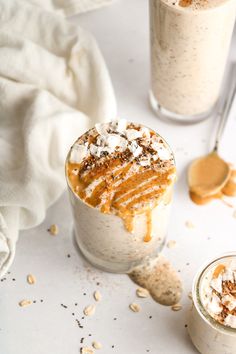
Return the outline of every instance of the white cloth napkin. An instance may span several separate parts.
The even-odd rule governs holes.
[[[63,15],[67,16],[71,16],[76,14],[79,13],[86,12],[92,10],[97,9],[103,6],[111,4],[113,0],[27,0],[30,2],[39,6],[41,6],[49,11],[55,11],[63,13]]]
[[[69,147],[78,136],[96,122],[114,119],[116,115],[116,104],[109,76],[102,57],[94,40],[87,32],[67,22],[62,17],[43,10],[41,8],[21,0],[0,0],[0,275],[4,274],[9,267],[14,257],[17,238],[19,229],[26,229],[36,225],[44,219],[46,210],[60,195],[65,187],[64,168],[65,157]]]

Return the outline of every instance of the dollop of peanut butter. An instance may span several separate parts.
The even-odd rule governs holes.
[[[204,157],[199,159],[198,159],[193,162],[189,168],[188,172],[188,176],[189,194],[191,199],[195,204],[199,205],[203,205],[208,203],[215,199],[223,200],[224,196],[232,197],[236,195],[236,170],[233,169],[232,166],[219,157],[217,153],[214,152]]]

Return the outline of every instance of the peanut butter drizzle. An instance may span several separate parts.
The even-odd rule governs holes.
[[[120,195],[120,198],[116,198],[116,194],[115,193],[114,199],[114,203],[115,205],[119,205],[123,203],[129,199],[134,197],[137,193],[137,185],[136,188],[132,189],[130,192],[124,193],[122,194],[125,196]],[[158,177],[154,179],[153,179],[148,183],[146,183],[140,187],[139,186],[138,192],[141,193],[150,188],[154,187],[159,181]]]
[[[157,176],[157,172],[153,170],[146,171],[142,168],[140,168],[138,172],[130,177],[125,181],[120,184],[117,189],[115,194],[116,198],[117,199],[123,195],[124,194],[128,192],[132,189],[137,188],[138,184],[139,185],[146,180],[151,177]]]
[[[106,176],[104,181],[97,185],[92,193],[92,195],[85,200],[87,203],[94,207],[98,206],[101,202],[101,196],[106,192],[108,194],[114,190],[114,184],[116,183],[123,178],[124,178],[127,173],[131,167],[131,164],[128,164],[128,165],[112,173],[112,169],[109,169],[106,174],[111,173],[110,175]],[[108,197],[106,201],[105,200],[105,205],[107,205],[102,208],[108,212],[109,212],[111,204],[112,199]]]
[[[129,163],[125,166],[113,172],[114,168],[119,166],[121,162],[119,159],[107,161],[106,167],[102,166],[97,166],[90,172],[84,176],[81,174],[75,175],[72,171],[74,168],[80,170],[81,166],[77,164],[67,163],[67,173],[72,187],[75,193],[88,204],[93,207],[97,207],[103,202],[100,210],[104,213],[111,213],[113,209],[121,217],[127,230],[132,233],[134,226],[134,215],[145,213],[147,220],[147,232],[143,241],[147,242],[151,240],[152,222],[152,209],[144,205],[151,201],[156,200],[155,206],[165,190],[163,187],[133,199],[127,205],[123,206],[122,204],[139,193],[149,189],[156,185],[161,185],[168,186],[171,182],[169,176],[175,172],[175,167],[171,167],[166,171],[161,173],[154,170],[147,170],[141,166],[136,173],[126,179],[117,186],[115,186],[116,183],[126,177],[133,163]],[[94,189],[92,193],[89,197],[85,198],[85,189],[95,180],[104,175],[105,179],[98,184]],[[134,206],[139,203],[143,203],[144,207],[138,210]],[[141,183],[146,182],[150,177],[155,177],[150,181],[139,187]]]
[[[128,232],[129,231],[131,233],[133,232],[134,228],[134,215],[129,214],[127,215],[123,214],[122,217],[122,218],[124,222],[124,224]]]
[[[168,176],[169,172],[163,173],[159,173],[155,171],[147,171],[142,174],[141,173],[133,175],[131,178],[127,179],[124,183],[120,184],[119,188],[118,188],[116,193],[114,199],[120,201],[123,195],[127,195],[131,194],[131,196],[136,194],[137,194],[137,186],[146,181],[148,178],[155,177],[155,179],[153,179],[149,182],[140,187],[139,186],[138,192],[141,192],[155,185],[162,185],[168,183]]]
[[[111,174],[111,173],[115,167],[119,167],[117,166],[121,165],[121,161],[118,157],[116,160],[112,159],[108,161],[104,164],[99,166],[96,166],[93,170],[89,172],[88,172],[84,177],[82,173],[80,173],[79,177],[79,183],[84,186],[82,187],[84,188],[88,187],[92,182],[102,176],[105,176]]]
[[[145,203],[146,201],[150,202],[149,201],[155,198],[156,199],[158,199],[158,195],[159,197],[161,195],[160,191],[164,192],[163,191],[163,189],[158,191],[160,193],[157,193],[157,191],[150,192],[141,196],[136,198],[127,204],[126,206],[122,207],[122,206],[118,204],[116,208],[122,211],[123,212],[127,211],[126,212],[131,210],[131,211],[135,212],[134,207],[136,205],[140,203]],[[137,213],[140,214],[140,212]]]
[[[179,6],[183,7],[187,7],[191,5],[192,4],[192,0],[180,0],[179,2]]]
[[[88,204],[94,207],[95,207],[101,203],[101,196],[105,191],[108,187],[107,187],[108,185],[107,180],[105,180],[103,181],[95,187],[94,191],[93,191],[91,196],[86,198],[85,201]]]
[[[152,236],[151,233],[152,235],[152,209],[151,211],[150,209],[146,211],[147,225],[147,229],[146,234],[144,240],[144,242],[149,242],[151,240]]]
[[[222,264],[219,264],[215,269],[213,273],[213,277],[212,275],[213,279],[214,279],[218,278],[220,274],[222,274],[225,270],[226,266]]]

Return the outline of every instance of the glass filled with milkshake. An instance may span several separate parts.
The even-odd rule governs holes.
[[[159,117],[163,119],[188,123],[200,121],[210,116],[214,110],[218,101],[223,78],[230,44],[236,16],[236,0],[150,0],[150,36],[151,58],[151,83],[150,98],[151,106]]]
[[[72,146],[69,152],[66,163],[66,175],[74,220],[75,237],[82,254],[94,265],[106,271],[124,273],[129,273],[133,268],[158,255],[164,244],[167,232],[168,219],[176,173],[175,163],[172,151],[162,137],[152,130],[144,126],[121,119],[108,123],[98,124],[80,137]]]
[[[226,254],[217,258],[210,262],[200,270],[195,279],[192,292],[193,304],[190,314],[188,324],[188,332],[193,343],[200,353],[205,354],[236,354],[236,253],[235,253]]]

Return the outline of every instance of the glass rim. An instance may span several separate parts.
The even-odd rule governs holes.
[[[218,10],[225,6],[227,6],[227,4],[231,2],[232,2],[233,4],[234,0],[225,0],[220,3],[216,4],[217,5],[213,7],[203,8],[199,9],[199,13],[203,14],[204,13],[219,11],[221,10]],[[171,7],[175,12],[183,14],[187,14],[189,13],[189,9],[185,7],[181,7],[181,6],[177,8],[172,6],[171,5],[166,3],[167,2],[162,2],[162,5],[168,8]],[[149,9],[150,7],[150,3],[154,1],[159,1],[160,3],[160,0],[149,0]]]
[[[213,258],[212,257],[210,261],[204,263],[204,264],[199,270],[195,276],[193,281],[192,290],[192,297],[194,306],[198,313],[205,322],[206,322],[212,327],[224,332],[228,332],[236,335],[236,328],[234,328],[222,324],[217,321],[211,316],[202,303],[200,293],[200,289],[199,289],[202,278],[202,277],[209,267],[210,268],[213,264],[222,259],[233,257],[235,257],[236,259],[236,251],[232,251],[234,252],[228,252],[221,254],[218,256]]]

